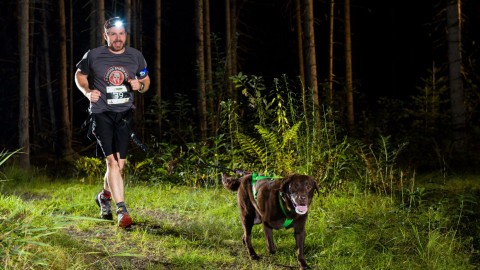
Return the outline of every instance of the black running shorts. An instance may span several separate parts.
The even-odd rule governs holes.
[[[133,119],[133,110],[130,109],[124,112],[105,112],[96,114],[92,114],[92,134],[97,138],[97,145],[102,151],[105,157],[118,152],[121,159],[126,159]]]

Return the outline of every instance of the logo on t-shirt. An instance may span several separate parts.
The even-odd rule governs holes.
[[[123,84],[124,82],[128,80],[128,76],[126,71],[123,67],[113,66],[106,70],[106,72],[104,78],[108,85],[118,86]]]

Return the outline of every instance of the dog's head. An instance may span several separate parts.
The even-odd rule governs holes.
[[[307,175],[292,174],[282,180],[281,190],[290,200],[296,213],[302,215],[307,213],[310,204],[313,198],[315,192],[319,193],[317,182],[311,177]]]

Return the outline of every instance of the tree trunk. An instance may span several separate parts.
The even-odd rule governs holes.
[[[306,87],[311,90],[313,103],[315,111],[315,117],[317,128],[320,124],[320,107],[318,87],[316,56],[315,42],[314,25],[313,4],[313,0],[304,0],[305,16],[305,21],[304,19],[305,26],[306,56]]]
[[[36,44],[33,38],[29,46],[29,54],[32,58],[32,62],[34,70],[33,78],[34,100],[31,113],[31,124],[30,126],[31,134],[33,137],[33,141],[34,145],[37,144],[37,136],[38,132],[42,129],[42,110],[43,106],[42,103],[40,85],[41,85],[40,80],[39,64],[40,56],[35,52],[42,49]],[[34,8],[29,10],[30,25],[29,32],[31,32],[33,37],[36,33],[34,20]]]
[[[94,48],[100,44],[100,40],[97,40],[98,36],[97,32],[98,32],[98,19],[97,1],[91,0],[90,3],[91,10],[89,18],[90,29],[89,33],[90,41],[90,48]]]
[[[22,150],[19,160],[19,164],[21,168],[26,169],[30,168],[30,149],[29,126],[29,51],[29,0],[21,0],[19,3],[20,12],[19,23],[19,37],[20,71],[19,94],[19,145]]]
[[[333,66],[334,54],[333,56],[334,50],[334,20],[335,16],[334,11],[335,0],[331,0],[330,3],[330,8],[329,29],[329,69],[328,84],[328,88],[329,94],[328,92],[329,101],[330,105],[333,105],[333,81],[334,77]]]
[[[301,0],[295,0],[296,27],[297,29],[297,38],[298,50],[297,48],[298,54],[298,61],[299,73],[300,79],[302,83],[305,83],[305,69],[304,65],[303,46],[303,36],[302,19],[302,15]]]
[[[345,50],[346,86],[347,107],[347,111],[348,125],[350,129],[354,128],[355,121],[354,116],[354,106],[353,89],[352,66],[352,61],[351,38],[351,34],[350,11],[350,0],[345,0]]]
[[[207,132],[206,109],[206,97],[205,93],[206,89],[205,84],[205,70],[204,47],[204,40],[203,17],[203,0],[196,0],[195,5],[195,26],[196,50],[197,76],[197,85],[198,89],[197,96],[197,105],[199,120],[199,125],[201,137],[202,140],[206,138]]]
[[[73,152],[72,145],[72,128],[70,120],[69,111],[68,95],[67,74],[67,64],[66,41],[66,28],[65,9],[65,5],[64,0],[59,0],[59,42],[60,46],[59,69],[59,83],[60,101],[62,110],[63,138],[63,154],[65,159],[70,160],[74,157],[72,157]]]
[[[34,144],[37,143],[35,134],[36,134],[43,129],[42,113],[43,109],[42,98],[40,86],[41,85],[40,80],[40,70],[39,65],[40,61],[40,57],[37,53],[37,55],[35,55],[34,66],[35,64],[34,83],[35,102],[34,104],[36,115],[34,118],[37,124],[32,123],[33,131],[32,133],[34,137]]]
[[[449,0],[447,6],[447,29],[449,72],[450,100],[451,100],[454,150],[460,156],[466,152],[466,126],[463,81],[461,75],[462,64],[461,31],[461,0]]]
[[[230,10],[231,17],[231,21],[230,23],[231,29],[231,74],[233,75],[237,74],[237,47],[238,43],[237,36],[237,1],[235,0],[231,0]],[[234,99],[236,99],[236,92],[234,89]]]
[[[303,111],[306,116],[307,113],[307,96],[305,85],[305,67],[304,56],[303,52],[304,52],[303,42],[304,34],[302,24],[302,9],[301,0],[295,0],[295,11],[297,34],[297,45],[298,57],[299,79],[302,86],[301,93],[302,99]]]
[[[70,113],[69,111],[70,118],[70,122],[72,126],[72,133],[73,131],[74,107],[73,94],[72,95],[74,84],[74,70],[75,64],[74,66],[73,51],[73,47],[74,49],[73,42],[73,2],[74,1],[70,0],[69,13],[70,14],[69,27],[69,71],[68,73],[70,78],[69,82],[68,87],[71,91],[69,91],[69,95]]]
[[[97,33],[97,38],[96,39],[98,43],[97,42],[96,46],[101,43],[103,44],[103,39],[104,41],[103,34],[104,30],[103,28],[105,21],[105,5],[104,0],[98,0],[96,5],[97,19],[97,27],[96,25]]]
[[[232,74],[232,61],[231,63],[232,55],[232,49],[231,16],[231,12],[230,1],[232,0],[225,0],[225,23],[226,51],[226,78],[226,82],[228,98],[232,98],[233,96],[233,85],[231,82],[230,77]]]
[[[49,53],[50,48],[49,41],[49,36],[47,30],[47,13],[48,13],[46,5],[46,0],[42,2],[42,30],[43,57],[45,62],[44,65],[47,97],[48,103],[49,113],[51,128],[51,133],[56,135],[57,130],[56,121],[55,105],[54,103],[52,86],[51,81],[51,75],[50,54]]]
[[[127,36],[126,43],[129,47],[131,43],[131,17],[132,17],[131,13],[132,9],[132,5],[131,0],[125,0],[125,4],[124,2],[125,8],[124,6],[125,12],[125,16],[124,18],[126,25]]]
[[[154,80],[156,89],[156,101],[158,106],[157,113],[158,129],[158,133],[159,139],[162,135],[162,114],[161,110],[162,98],[161,72],[161,22],[162,18],[161,9],[161,0],[156,0],[155,9],[155,55],[154,72],[155,76]]]
[[[204,0],[204,30],[205,56],[206,92],[207,112],[207,116],[210,116],[209,119],[210,126],[209,127],[210,132],[209,135],[212,136],[216,135],[216,131],[218,127],[218,120],[215,116],[215,103],[213,89],[213,82],[212,59],[211,37],[210,14],[210,7],[209,0]]]

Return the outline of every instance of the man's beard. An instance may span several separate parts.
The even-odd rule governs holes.
[[[123,50],[125,47],[125,43],[120,41],[115,41],[111,43],[109,47],[111,51],[117,52]],[[121,43],[121,45],[119,46],[114,45],[119,43]]]

